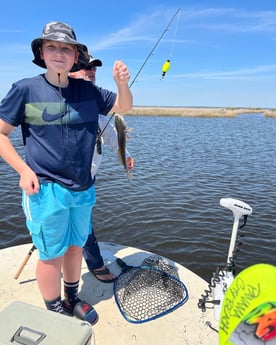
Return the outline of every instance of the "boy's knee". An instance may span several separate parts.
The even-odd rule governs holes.
[[[78,246],[73,245],[69,247],[66,253],[66,255],[79,255],[81,253],[82,256],[82,248]]]

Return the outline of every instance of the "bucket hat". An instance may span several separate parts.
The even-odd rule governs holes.
[[[40,48],[43,40],[49,40],[53,41],[60,42],[77,46],[79,54],[79,56],[77,64],[74,64],[71,70],[71,72],[77,71],[85,67],[89,63],[90,55],[89,57],[87,46],[77,41],[76,35],[73,29],[68,24],[61,22],[53,21],[46,24],[42,32],[41,37],[37,38],[32,41],[31,46],[34,56],[32,62],[41,67],[46,68],[45,61],[41,59],[40,52]]]

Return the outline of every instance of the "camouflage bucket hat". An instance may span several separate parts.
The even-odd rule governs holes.
[[[79,52],[79,56],[77,64],[74,64],[71,70],[71,72],[77,71],[81,69],[86,66],[89,62],[90,56],[89,56],[87,47],[77,41],[76,36],[74,31],[68,24],[60,22],[53,21],[46,24],[42,32],[41,37],[34,39],[31,44],[32,49],[34,56],[33,63],[41,67],[46,68],[45,61],[41,59],[40,48],[42,44],[42,40],[49,40],[69,44],[77,46]]]

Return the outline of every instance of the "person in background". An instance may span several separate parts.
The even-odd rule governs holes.
[[[104,283],[113,283],[116,277],[104,264],[104,261],[100,252],[100,250],[93,228],[91,233],[88,237],[87,241],[83,249],[83,255],[86,261],[89,271],[100,281]],[[91,167],[91,174],[93,179],[94,179],[99,168],[102,158],[102,143],[109,145],[113,152],[118,153],[118,143],[117,132],[107,117],[100,114],[99,117],[99,125],[97,141],[94,150],[93,159]],[[94,58],[90,54],[89,64],[79,71],[68,74],[73,78],[82,79],[89,81],[95,84],[96,80],[96,68],[102,66],[102,61],[98,59]],[[133,169],[134,165],[134,160],[130,155],[128,151],[126,150],[127,165],[129,170]]]
[[[31,45],[34,56],[33,62],[47,71],[43,74],[30,78],[26,78],[15,83],[0,104],[0,155],[20,176],[19,184],[23,191],[22,204],[26,217],[26,223],[34,244],[38,250],[39,256],[36,272],[36,276],[39,288],[47,309],[61,313],[68,313],[93,324],[98,321],[98,314],[90,304],[80,300],[78,293],[82,258],[82,249],[92,228],[91,214],[95,201],[94,181],[91,175],[92,152],[91,147],[95,147],[98,124],[98,113],[107,114],[111,112],[125,112],[131,109],[133,100],[128,84],[130,76],[127,66],[121,61],[114,61],[113,78],[117,87],[117,93],[96,86],[81,79],[73,79],[68,76],[69,71],[78,70],[87,65],[89,60],[87,46],[78,42],[74,31],[69,24],[58,22],[49,22],[45,26],[40,37],[33,40]],[[25,162],[19,155],[8,137],[16,126],[21,126],[25,151]],[[63,273],[64,301],[61,297],[61,271]]]
[[[102,65],[102,61],[99,59],[95,58],[91,55],[89,55],[89,59],[88,63],[85,67],[80,70],[74,72],[70,72],[69,75],[71,77],[77,79],[83,79],[87,81],[91,81],[94,85],[96,81],[96,75],[97,67],[101,67]]]

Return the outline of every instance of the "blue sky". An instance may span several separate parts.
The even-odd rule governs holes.
[[[98,1],[80,2],[64,0],[52,1],[9,0],[2,6],[0,28],[0,71],[1,75],[0,98],[4,97],[13,82],[23,78],[33,76],[45,71],[32,63],[31,41],[40,36],[45,23],[54,20],[65,21],[73,27],[79,41],[86,44],[94,56],[103,60],[103,66],[97,71],[97,84],[108,89],[117,90],[112,75],[113,62],[118,59],[123,61],[128,65],[133,79],[148,57],[151,51],[177,11],[181,10],[146,63],[131,88],[134,98],[134,104],[140,106],[183,106],[256,107],[276,108],[276,0],[255,1],[251,0],[187,1],[157,1],[153,0],[125,1]],[[172,66],[164,79],[160,81],[162,64],[169,58]]]

